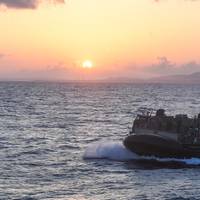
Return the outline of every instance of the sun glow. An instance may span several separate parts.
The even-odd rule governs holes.
[[[82,67],[85,68],[89,69],[93,68],[93,64],[92,61],[88,60],[86,60],[82,63]]]

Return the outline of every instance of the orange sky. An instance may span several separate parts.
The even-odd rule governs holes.
[[[109,77],[150,77],[154,75],[177,73],[189,73],[200,70],[200,11],[200,1],[170,0],[162,0],[158,2],[151,0],[103,0],[99,1],[95,0],[71,0],[61,4],[47,3],[43,1],[38,7],[18,9],[7,7],[3,3],[0,12],[0,78],[11,79],[71,79],[99,79]],[[95,65],[92,69],[82,69],[82,61],[90,59]]]

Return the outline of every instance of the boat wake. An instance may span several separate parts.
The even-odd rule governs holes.
[[[110,141],[103,140],[90,144],[89,145],[85,151],[83,157],[85,159],[107,159],[111,160],[120,161],[142,160],[151,161],[153,160],[159,162],[168,162],[166,163],[173,162],[179,162],[183,163],[187,165],[200,166],[200,158],[183,159],[169,158],[164,158],[148,157],[140,156],[132,152],[127,149],[126,148],[121,141]]]

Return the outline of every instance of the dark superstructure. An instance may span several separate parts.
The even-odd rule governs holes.
[[[154,115],[153,112],[148,110],[144,113],[137,116],[133,123],[131,133],[124,141],[124,145],[130,150],[140,155],[149,156],[166,157],[183,158],[200,157],[200,114],[194,118],[190,118],[186,115],[181,114],[174,116],[167,116],[164,109],[158,109]]]

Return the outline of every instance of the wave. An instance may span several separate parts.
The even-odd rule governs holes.
[[[137,154],[132,152],[127,149],[126,148],[121,141],[110,141],[103,140],[96,142],[89,144],[89,145],[86,149],[83,156],[84,159],[106,159],[120,161],[139,160],[155,160],[161,162],[180,162],[184,163],[188,165],[200,165],[200,158],[183,159],[169,158],[168,158],[146,157],[137,155]]]

